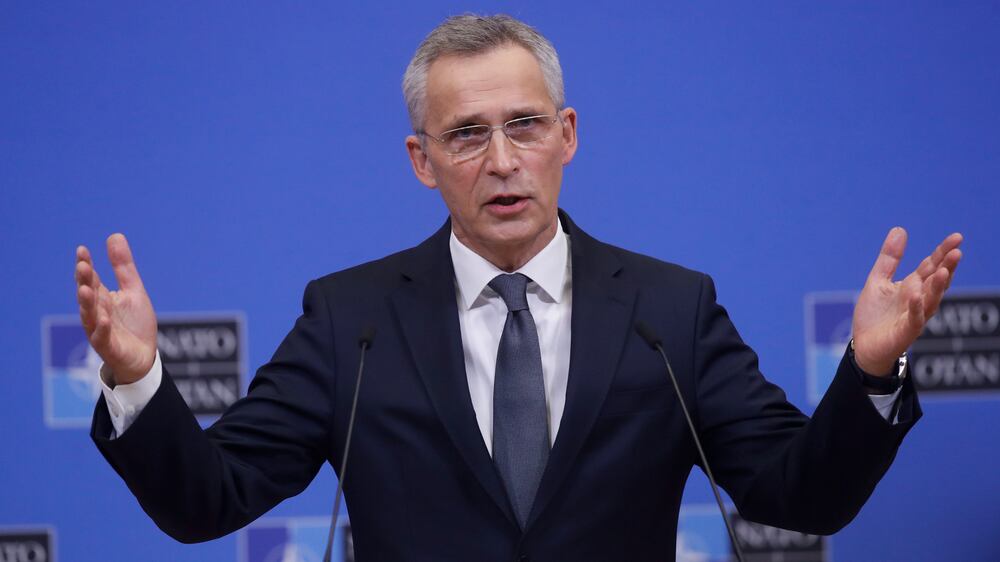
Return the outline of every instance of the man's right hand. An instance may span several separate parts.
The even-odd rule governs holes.
[[[80,316],[90,344],[102,358],[116,384],[130,384],[140,379],[151,369],[155,359],[157,344],[157,321],[152,305],[138,273],[126,238],[121,234],[113,234],[107,240],[108,255],[116,277],[119,291],[109,291],[102,283],[94,267],[90,252],[84,245],[77,248],[75,274]]]

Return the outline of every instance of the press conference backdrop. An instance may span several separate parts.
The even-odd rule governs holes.
[[[829,377],[828,358],[843,350],[854,292],[861,287],[887,230],[896,223],[910,229],[907,271],[947,233],[958,230],[968,237],[948,314],[921,340],[924,417],[905,441],[893,466],[855,522],[822,544],[810,560],[993,560],[1000,556],[1000,481],[997,477],[1000,367],[997,345],[1000,225],[1000,2],[688,3],[433,2],[416,3],[92,3],[5,2],[0,11],[0,222],[5,269],[0,279],[2,385],[0,479],[0,560],[307,560],[333,500],[335,481],[328,466],[304,493],[280,505],[249,529],[207,544],[182,546],[158,531],[90,441],[86,429],[94,401],[95,359],[74,321],[74,246],[90,245],[106,280],[111,280],[102,240],[115,230],[127,233],[161,321],[160,351],[183,372],[185,394],[206,422],[239,395],[294,322],[307,280],[417,244],[444,222],[446,210],[438,195],[415,181],[403,148],[408,122],[398,83],[419,40],[445,16],[466,11],[511,13],[538,27],[555,43],[563,61],[568,102],[579,112],[580,150],[566,171],[560,203],[584,229],[605,241],[710,273],[742,336],[759,352],[764,373],[787,390],[791,402],[810,412]],[[679,550],[684,560],[714,560],[726,556],[720,518],[703,507],[712,497],[699,471],[686,489]],[[811,547],[818,538],[744,529],[760,546]]]

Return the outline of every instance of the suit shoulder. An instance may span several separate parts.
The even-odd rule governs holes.
[[[313,281],[317,285],[326,292],[340,294],[376,293],[390,290],[399,284],[401,267],[408,253],[413,252],[415,248],[409,248],[378,259],[353,266],[327,274]]]
[[[602,243],[609,251],[619,259],[626,271],[640,280],[659,283],[668,283],[674,285],[691,286],[689,285],[700,286],[709,276],[702,272],[677,264],[608,244]]]

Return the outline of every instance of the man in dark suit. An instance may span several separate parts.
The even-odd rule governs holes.
[[[901,228],[890,231],[855,309],[852,345],[811,421],[758,372],[756,356],[739,338],[705,275],[601,243],[588,235],[557,207],[562,168],[572,160],[577,144],[575,110],[564,106],[561,72],[552,46],[531,28],[510,18],[465,16],[447,20],[422,42],[403,81],[415,133],[406,142],[419,181],[441,192],[451,216],[438,232],[413,249],[313,281],[306,287],[301,317],[240,402],[203,432],[158,362],[155,317],[123,235],[110,236],[107,247],[121,289],[111,293],[100,283],[86,248],[79,248],[76,273],[82,323],[105,364],[101,374],[106,387],[95,411],[92,438],[156,523],[179,541],[209,540],[239,528],[306,487],[325,461],[338,468],[348,422],[360,333],[369,325],[378,329],[377,343],[368,356],[345,491],[359,560],[671,560],[682,488],[698,457],[659,357],[633,331],[642,320],[662,337],[718,479],[747,519],[814,533],[833,533],[853,518],[886,470],[902,438],[921,413],[900,357],[935,311],[960,259],[960,235],[951,235],[902,282],[891,282],[907,239]]]

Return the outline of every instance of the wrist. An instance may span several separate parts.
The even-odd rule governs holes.
[[[907,360],[905,352],[898,358],[894,359],[890,365],[884,366],[870,367],[871,363],[863,363],[856,357],[853,337],[848,348],[848,356],[863,386],[872,394],[890,394],[899,389],[902,384]]]
[[[156,357],[156,350],[154,349],[152,355],[147,359],[141,359],[133,365],[107,365],[108,369],[108,373],[102,373],[102,378],[104,378],[109,387],[114,388],[115,385],[123,385],[132,384],[144,378],[150,371],[153,367]]]
[[[898,358],[893,358],[887,361],[873,360],[857,352],[854,339],[852,338],[849,344],[849,351],[856,366],[865,373],[875,377],[887,377],[897,374]]]

